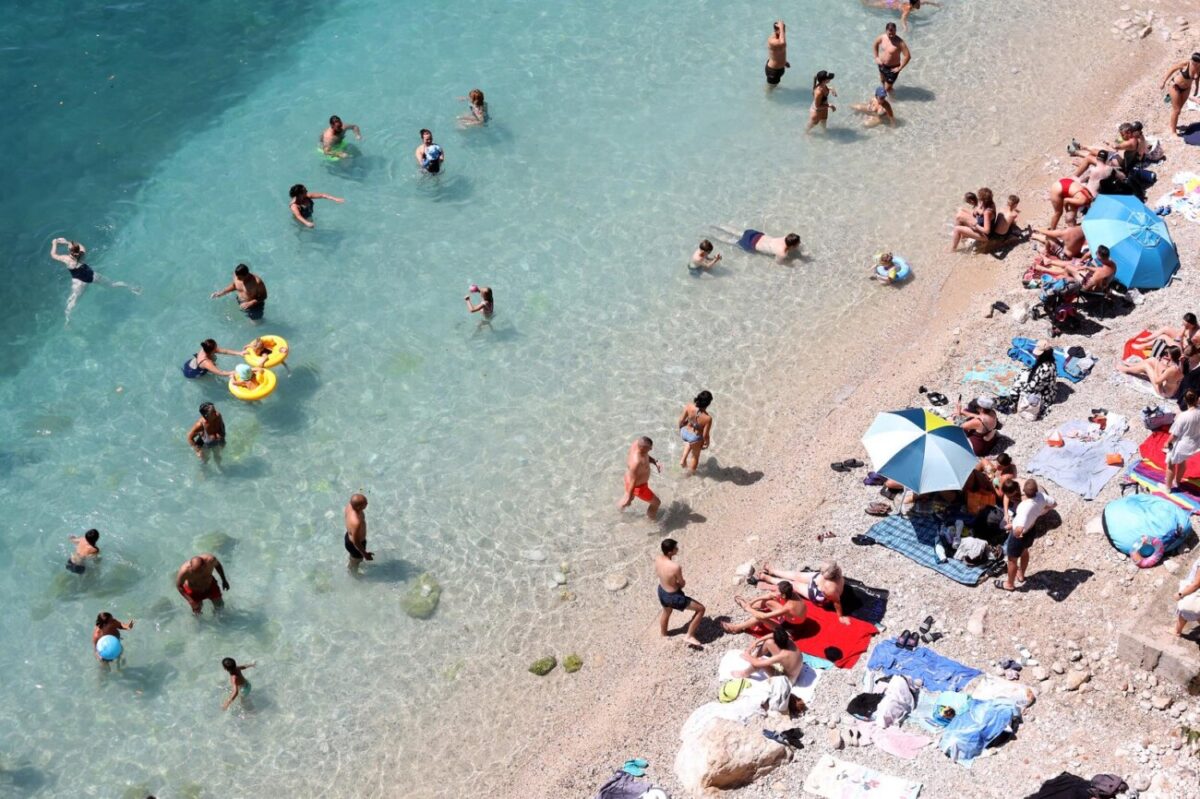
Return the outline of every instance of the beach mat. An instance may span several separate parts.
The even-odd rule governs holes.
[[[1139,455],[1146,461],[1157,468],[1162,469],[1162,465],[1166,463],[1166,445],[1170,437],[1169,429],[1164,428],[1151,432],[1139,447]],[[1182,483],[1193,483],[1196,488],[1200,489],[1200,453],[1191,457],[1186,460]]]
[[[918,799],[923,784],[887,774],[850,762],[839,760],[827,754],[822,756],[806,777],[802,787],[805,792],[827,799],[854,799],[877,796],[881,799]]]
[[[1200,514],[1200,491],[1194,484],[1186,482],[1181,485],[1180,490],[1169,492],[1165,491],[1165,476],[1164,471],[1142,457],[1132,462],[1126,472],[1126,477],[1135,482],[1151,495],[1165,499],[1193,514]]]
[[[858,580],[847,578],[845,582],[845,588],[842,599],[842,608],[846,615],[858,619],[874,624],[882,622],[886,613],[887,605],[890,592],[886,589],[870,587]]]
[[[804,623],[799,625],[784,625],[800,652],[830,661],[837,667],[845,669],[852,668],[869,648],[871,639],[878,631],[874,624],[852,617],[847,624],[842,624],[834,612],[805,600],[808,612]],[[765,627],[758,625],[749,631],[751,635],[760,636],[769,632]]]
[[[880,544],[896,551],[917,563],[962,584],[972,586],[984,581],[988,566],[975,567],[954,559],[939,564],[934,548],[938,538],[940,526],[936,521],[922,517],[904,517],[892,515],[872,526],[866,533]]]

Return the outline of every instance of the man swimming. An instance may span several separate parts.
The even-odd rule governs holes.
[[[223,418],[211,402],[204,402],[199,407],[200,418],[196,421],[189,431],[187,437],[187,441],[201,460],[205,460],[205,450],[212,449],[216,460],[220,463],[220,448],[226,444],[226,434]]]
[[[344,139],[347,130],[353,131],[357,139],[361,141],[363,137],[358,126],[353,124],[345,125],[339,116],[334,115],[329,118],[329,127],[322,133],[319,144],[324,154],[329,157],[338,158],[346,158],[351,154],[346,151]]]
[[[649,488],[650,467],[652,463],[660,474],[661,466],[658,461],[649,454],[653,446],[652,439],[643,435],[632,443],[627,454],[627,466],[624,478],[625,493],[617,506],[622,510],[628,507],[635,497],[648,503],[647,515],[649,519],[654,520],[661,503],[661,499]]]
[[[900,73],[908,64],[911,60],[911,54],[906,42],[897,35],[897,25],[893,22],[889,22],[885,27],[885,33],[881,35],[874,41],[873,48],[875,60],[880,74],[881,84],[889,95],[893,94],[894,84]]]
[[[440,146],[434,143],[431,131],[427,129],[421,129],[420,133],[422,142],[416,149],[414,153],[417,162],[421,170],[430,174],[439,174],[444,160],[444,152]]]
[[[142,293],[140,288],[123,282],[111,281],[96,272],[86,263],[82,261],[87,251],[82,244],[58,236],[52,242],[50,256],[65,265],[72,279],[72,288],[65,310],[66,320],[69,325],[71,313],[87,285],[96,281],[115,287],[126,288],[136,295]],[[67,251],[63,253],[58,252],[59,244],[67,246]]]
[[[90,529],[82,536],[70,536],[69,540],[75,547],[66,564],[66,569],[74,574],[81,575],[85,573],[87,561],[100,557],[100,551],[97,545],[100,535],[97,529]]]
[[[802,244],[799,235],[794,233],[789,233],[781,237],[768,236],[760,231],[748,229],[739,234],[729,227],[717,226],[719,230],[731,239],[729,243],[735,244],[745,251],[751,253],[759,253],[773,256],[778,264],[786,264],[802,256]]]
[[[374,554],[367,549],[367,521],[365,517],[365,510],[369,504],[367,498],[362,493],[354,493],[344,509],[344,521],[345,525],[344,546],[349,556],[348,568],[353,572],[357,571],[363,560],[373,560]]]
[[[191,558],[181,566],[177,573],[175,583],[177,590],[190,606],[194,614],[200,615],[204,600],[210,600],[215,610],[223,607],[222,589],[228,591],[230,587],[221,563],[214,555],[206,553]],[[213,575],[214,569],[220,577],[220,587]]]
[[[257,321],[262,319],[268,294],[265,284],[260,277],[252,273],[246,264],[238,264],[234,271],[232,282],[224,288],[211,294],[210,298],[218,298],[233,292],[237,293],[239,306],[246,314],[249,319]]]
[[[773,32],[767,41],[768,57],[765,67],[766,82],[768,90],[773,89],[779,84],[783,75],[790,64],[787,59],[786,25],[782,20],[778,20],[773,23]]]

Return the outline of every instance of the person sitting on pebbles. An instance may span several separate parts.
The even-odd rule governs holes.
[[[751,619],[738,623],[722,622],[722,628],[729,633],[742,633],[759,626],[772,630],[784,624],[798,625],[803,623],[807,615],[807,610],[803,598],[793,590],[792,583],[785,581],[781,581],[770,591],[750,600],[740,597],[735,597],[735,602],[743,609],[751,614]]]
[[[770,564],[763,564],[762,568],[756,571],[752,567],[750,577],[752,583],[774,589],[784,584],[799,586],[800,593],[816,604],[830,608],[837,614],[841,623],[849,625],[849,619],[844,612],[841,600],[845,590],[845,581],[842,569],[836,561],[830,561],[821,565],[819,570],[788,571],[771,567]]]

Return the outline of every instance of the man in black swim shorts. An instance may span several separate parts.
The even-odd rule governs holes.
[[[367,549],[367,522],[365,518],[365,510],[368,504],[367,498],[361,492],[352,495],[344,510],[345,529],[344,546],[349,556],[348,568],[356,573],[363,560],[373,560],[373,553]]]
[[[683,641],[688,645],[698,648],[704,647],[696,638],[695,634],[703,618],[705,607],[685,594],[683,590],[686,583],[682,575],[682,568],[672,560],[678,552],[678,544],[674,539],[668,538],[661,542],[661,555],[656,559],[655,568],[659,581],[657,591],[659,602],[663,609],[660,615],[660,632],[663,637],[667,637],[669,618],[674,610],[682,611],[691,610],[695,613],[689,622]]]
[[[873,45],[874,56],[880,75],[881,83],[890,96],[893,91],[894,84],[900,73],[908,64],[911,60],[911,54],[906,42],[896,34],[897,28],[895,22],[888,22],[885,28],[885,32],[876,39]]]
[[[790,65],[787,60],[786,27],[782,20],[777,20],[773,25],[773,32],[767,41],[768,57],[765,67],[766,81],[769,89],[778,85],[786,70]]]

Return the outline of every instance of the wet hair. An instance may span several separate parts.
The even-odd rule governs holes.
[[[1037,494],[1038,490],[1038,483],[1032,478],[1028,478],[1023,485],[1023,492],[1025,496],[1031,498]]]
[[[1019,204],[1020,200],[1019,196],[1011,193],[1008,197],[1008,203],[1010,207],[1015,207]]]
[[[489,303],[494,302],[493,296],[493,292],[491,287],[482,287],[480,291],[481,296],[483,300]]]
[[[790,649],[795,647],[789,632],[781,626],[777,626],[773,631],[772,638],[777,647]]]
[[[1135,120],[1131,125],[1131,130],[1136,133],[1140,134],[1143,130],[1143,122]]]
[[[1096,253],[1097,257],[1103,259],[1110,257],[1110,251],[1108,247],[1104,245],[1097,246]]]
[[[711,403],[713,399],[713,395],[707,390],[702,390],[694,399],[694,403],[699,410],[705,410]]]
[[[476,88],[471,90],[468,94],[468,98],[472,104],[478,105],[484,103],[484,93],[480,90]]]
[[[202,416],[207,416],[209,412],[215,411],[215,405],[211,402],[203,402],[199,407],[199,414]]]
[[[102,627],[114,620],[113,616],[108,612],[100,612],[97,617],[95,626]]]
[[[1103,163],[1107,162],[1110,157],[1111,153],[1107,150],[1097,150],[1097,160]]]
[[[98,530],[93,528],[85,532],[84,537],[85,541],[90,544],[95,545],[101,535]]]
[[[914,9],[919,9],[921,4],[921,0],[909,0],[910,5]]]
[[[972,206],[978,205],[978,199],[977,195],[973,192],[966,192],[964,195],[964,202]]]
[[[307,193],[306,185],[297,183],[292,186],[289,191],[289,197],[296,198]]]
[[[82,245],[77,242],[68,242],[68,251],[72,256],[76,257],[83,253],[83,249]]]
[[[329,119],[330,126],[332,126],[336,123],[342,123],[340,116],[336,115],[332,115]]]
[[[780,581],[777,586],[780,596],[785,600],[790,600],[796,598],[796,594],[794,592],[792,584],[787,581]]]
[[[830,561],[822,565],[820,571],[820,575],[826,579],[834,581],[840,580],[843,576],[843,572],[839,564],[835,561]]]
[[[703,239],[699,244],[699,250],[706,253],[710,253],[713,249],[713,245],[711,241],[707,239]]]
[[[678,546],[677,541],[671,538],[667,538],[662,541],[660,546],[663,554],[668,556],[677,550]]]
[[[240,278],[244,278],[250,274],[249,267],[243,263],[239,263],[234,271],[235,276]]]
[[[1183,396],[1183,402],[1186,408],[1195,408],[1200,397],[1194,389],[1188,389]]]
[[[1006,467],[1012,465],[1012,457],[1006,453],[1001,453],[996,456],[996,462],[999,466]]]
[[[896,23],[892,22],[888,22],[885,27],[885,31],[889,33],[895,33],[897,29]]]
[[[647,436],[643,436],[638,439],[639,443],[648,448],[653,446],[653,442],[651,438]]]
[[[799,245],[801,240],[798,234],[790,233],[785,236],[784,241],[786,247],[790,248]]]
[[[1183,317],[1183,321],[1187,324],[1194,325],[1198,324],[1197,318],[1195,314],[1190,312],[1186,312]]]
[[[357,510],[360,510],[367,506],[368,501],[365,495],[360,493],[356,493],[351,496],[349,504]]]
[[[979,189],[977,194],[980,205],[982,208],[995,210],[994,197],[992,189],[985,187]]]
[[[217,348],[217,342],[213,339],[209,338],[202,341],[200,347],[206,354],[211,356]]]
[[[237,662],[232,658],[226,657],[221,660],[222,667],[230,674],[234,674],[237,669]]]
[[[428,129],[422,129],[418,132],[420,136],[424,137],[425,134],[429,134],[432,138],[432,132]]]

